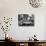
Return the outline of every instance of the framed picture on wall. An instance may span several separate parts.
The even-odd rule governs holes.
[[[30,17],[29,14],[18,14],[18,25],[21,26],[34,26],[34,15],[33,13]]]

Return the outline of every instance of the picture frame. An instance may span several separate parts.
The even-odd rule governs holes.
[[[30,17],[29,14],[18,14],[18,25],[21,26],[34,26],[34,15],[33,13]]]

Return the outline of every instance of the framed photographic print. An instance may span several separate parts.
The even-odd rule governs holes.
[[[34,26],[34,15],[33,13],[30,17],[29,14],[18,14],[18,25],[21,26]]]

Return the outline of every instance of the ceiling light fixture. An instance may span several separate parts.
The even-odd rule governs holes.
[[[35,8],[37,8],[41,6],[43,2],[43,0],[29,0],[30,5]]]

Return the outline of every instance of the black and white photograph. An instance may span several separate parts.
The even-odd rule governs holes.
[[[31,15],[27,14],[18,14],[18,25],[21,26],[34,26],[34,14]]]

